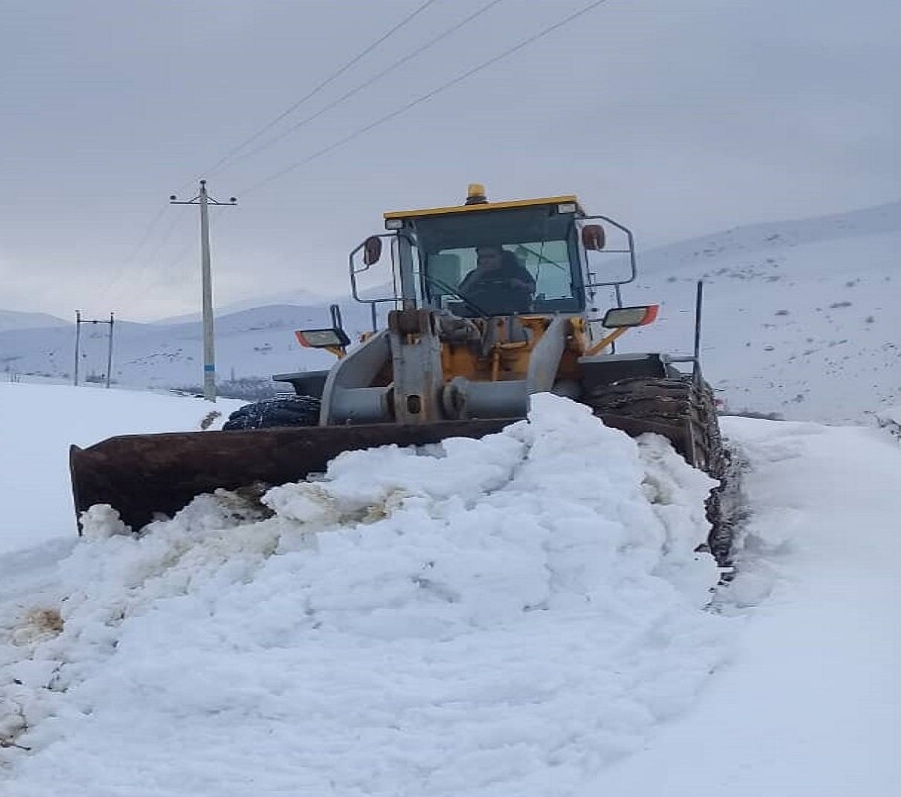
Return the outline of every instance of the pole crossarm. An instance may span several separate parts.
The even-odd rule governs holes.
[[[204,201],[203,197],[206,197],[205,201],[209,204],[223,206],[232,206],[237,204],[237,197],[230,197],[228,201],[224,202],[219,201],[209,196],[205,191],[206,180],[200,180],[201,192],[191,200],[186,201],[182,200],[178,200],[176,195],[170,195],[170,204],[183,205],[199,204]]]

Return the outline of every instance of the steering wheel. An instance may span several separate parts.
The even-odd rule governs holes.
[[[491,317],[480,305],[463,294],[457,289],[443,281],[429,275],[425,275],[425,279],[429,284],[438,288],[444,293],[452,295],[461,301],[471,309],[480,317],[487,320]]]

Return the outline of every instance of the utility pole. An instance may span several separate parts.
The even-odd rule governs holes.
[[[87,323],[95,325],[98,324],[105,324],[109,326],[107,363],[105,381],[105,385],[108,390],[111,386],[111,378],[113,345],[114,313],[111,311],[109,320],[87,319],[82,319],[80,310],[76,310],[76,333],[75,356],[74,378],[73,382],[74,386],[78,386],[79,382],[79,365],[80,355],[81,325]]]
[[[192,205],[197,204],[200,208],[202,303],[204,398],[209,401],[216,402],[216,387],[212,295],[210,256],[209,227],[208,205],[235,205],[238,199],[231,197],[227,203],[220,202],[208,196],[205,180],[200,180],[199,194],[190,201],[178,201],[175,195],[170,195],[170,204]]]

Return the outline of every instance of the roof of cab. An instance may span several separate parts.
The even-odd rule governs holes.
[[[484,202],[464,205],[401,211],[384,212],[384,219],[401,219],[437,215],[476,212],[512,208],[547,205],[554,205],[574,203],[578,212],[583,211],[575,195],[563,195],[551,197],[497,202]]]

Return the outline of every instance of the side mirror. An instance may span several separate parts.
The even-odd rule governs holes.
[[[351,343],[346,333],[341,328],[325,328],[323,329],[301,330],[295,330],[295,335],[301,346],[312,348],[326,348],[345,347]]]
[[[378,236],[371,236],[364,241],[363,250],[363,261],[365,265],[370,266],[378,262],[381,256],[382,250],[382,239]]]
[[[605,235],[604,228],[600,225],[592,224],[584,226],[581,230],[581,239],[583,247],[587,250],[592,251],[601,251],[605,245]]]
[[[602,322],[602,327],[614,329],[646,325],[655,321],[658,313],[659,305],[641,306],[614,308],[607,311]]]

